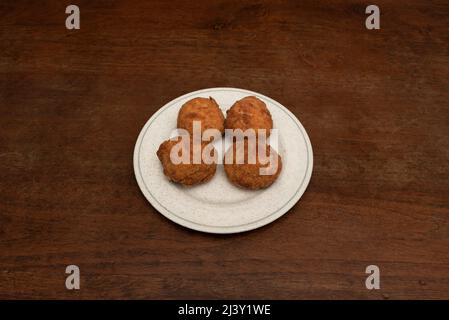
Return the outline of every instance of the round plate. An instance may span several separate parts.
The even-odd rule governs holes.
[[[301,197],[310,181],[313,164],[313,155],[310,140],[304,128],[296,117],[286,108],[272,99],[255,92],[233,88],[210,88],[189,93],[175,99],[168,103],[155,113],[147,122],[140,133],[135,146],[134,155],[134,170],[139,187],[149,202],[162,214],[169,219],[183,226],[200,231],[214,233],[233,233],[251,230],[265,225],[279,218],[291,208]],[[186,187],[170,182],[163,173],[162,167],[156,154],[160,144],[175,134],[178,111],[185,102],[195,97],[213,97],[217,102],[224,113],[236,101],[251,94],[265,102],[273,118],[274,127],[278,129],[278,144],[273,146],[282,157],[282,171],[275,183],[266,189],[255,191],[245,190],[233,185],[228,181],[222,165],[218,163],[216,175],[207,183],[191,187]],[[221,148],[216,148],[220,158],[223,153]]]

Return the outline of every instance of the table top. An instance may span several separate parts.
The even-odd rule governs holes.
[[[77,1],[81,15],[81,29],[66,30],[64,2],[1,1],[0,5],[0,298],[51,299],[131,298],[160,299],[252,298],[257,299],[436,299],[449,298],[449,9],[448,1],[379,1],[381,30],[365,29],[365,5],[357,1]],[[134,178],[132,158],[135,141],[144,123],[166,102],[185,93],[207,87],[238,87],[262,93],[287,106],[300,120],[310,136],[314,151],[314,169],[310,185],[300,201],[284,217],[258,230],[234,235],[210,235],[182,228],[162,216],[143,197]],[[73,264],[80,267],[81,290],[66,290],[65,267]],[[368,290],[365,284],[369,264],[380,268],[380,290]]]

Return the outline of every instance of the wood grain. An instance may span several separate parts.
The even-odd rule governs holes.
[[[381,30],[365,29],[365,7],[371,3],[360,1],[75,1],[81,10],[81,30],[65,30],[65,2],[49,1],[2,0],[0,10],[0,298],[101,299],[245,298],[332,299],[449,299],[449,1],[375,1],[381,10]],[[199,233],[177,226],[156,212],[142,196],[133,175],[132,154],[137,135],[148,118],[168,101],[189,91],[218,86],[238,87],[260,92],[288,106],[308,130],[314,149],[314,170],[310,186],[298,204],[280,220],[256,231],[230,236],[217,236]],[[75,264],[81,268],[81,291],[65,290],[65,266]],[[381,291],[365,289],[365,268],[372,263],[381,268]]]

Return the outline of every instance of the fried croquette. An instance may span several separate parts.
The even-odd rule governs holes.
[[[197,97],[186,102],[179,111],[177,121],[177,127],[188,131],[193,136],[193,121],[200,121],[201,125],[201,133],[208,129],[218,129],[223,135],[224,131],[224,116],[216,101],[211,97],[207,98]]]
[[[263,144],[263,149],[265,149],[265,156],[259,157],[258,151],[259,147],[256,143],[252,143],[245,139],[244,142],[234,142],[233,146],[226,152],[224,160],[224,169],[228,178],[234,185],[253,190],[266,188],[272,184],[278,177],[282,169],[282,163],[281,158],[271,146]],[[249,156],[251,150],[253,156]]]
[[[188,140],[184,140],[180,137],[173,139],[164,141],[160,146],[157,152],[157,155],[163,167],[163,171],[169,180],[180,184],[189,186],[203,183],[211,179],[214,175],[216,171],[217,155],[215,148],[206,142],[202,142],[198,153],[197,164],[193,155],[195,150],[191,138],[184,138]],[[185,163],[179,163],[179,162],[183,155],[183,150],[186,150],[185,154],[188,155]],[[211,161],[203,159],[202,153],[209,154]],[[191,146],[187,149],[183,149],[183,143],[185,148],[189,145]],[[172,148],[176,147],[172,154]]]
[[[270,134],[270,131],[273,127],[273,121],[270,113],[264,102],[254,96],[249,96],[235,102],[231,108],[227,110],[227,116],[225,122],[225,129],[240,129],[245,132],[248,129],[255,129],[253,130],[265,129],[267,138]]]

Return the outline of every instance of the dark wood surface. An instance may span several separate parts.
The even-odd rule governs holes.
[[[449,299],[449,1],[375,1],[381,10],[381,31],[365,29],[365,1],[340,1],[75,1],[81,10],[81,30],[65,29],[65,1],[0,1],[0,298],[72,298],[278,298]],[[148,118],[166,102],[189,91],[218,86],[240,87],[263,93],[286,105],[301,121],[310,135],[314,151],[314,172],[308,189],[297,205],[278,221],[252,232],[228,236],[218,236],[194,232],[174,224],[155,211],[140,192],[133,174],[132,153],[139,132]],[[75,264],[81,268],[81,291],[65,290],[65,266]],[[381,290],[365,289],[365,266],[377,264],[381,272]]]

